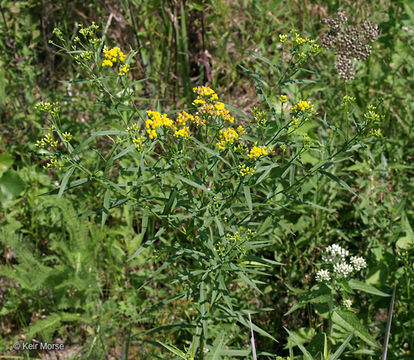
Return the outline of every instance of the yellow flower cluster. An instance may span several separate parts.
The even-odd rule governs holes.
[[[177,117],[176,122],[177,125],[182,127],[186,125],[188,121],[193,122],[195,121],[194,116],[190,114],[185,111],[183,111],[179,113]],[[173,127],[176,129],[176,126]]]
[[[312,105],[306,101],[302,101],[304,100],[301,101],[292,107],[291,107],[290,111],[296,113],[300,111],[305,111],[309,109],[312,109]]]
[[[252,175],[255,173],[256,169],[256,167],[252,168],[249,167],[244,164],[243,165],[239,165],[240,172],[241,176]]]
[[[224,120],[232,123],[234,122],[234,118],[226,108],[224,103],[218,101],[218,97],[214,90],[208,87],[200,86],[193,88],[193,92],[197,94],[198,96],[193,102],[194,105],[198,106],[198,113],[211,116],[215,116],[220,117]],[[205,119],[204,121],[196,121],[196,123],[205,123]],[[214,104],[210,101],[217,101]]]
[[[104,61],[106,65],[102,64],[102,66],[112,66],[118,59],[121,63],[122,62],[125,60],[125,54],[121,51],[119,47],[115,47],[111,49],[110,50],[105,47],[103,51],[104,53],[105,59],[107,60],[106,63],[104,59]]]
[[[380,122],[381,118],[380,114],[379,114],[375,111],[376,107],[372,105],[369,105],[368,108],[368,112],[365,113],[364,116],[365,119],[371,122]]]
[[[115,47],[111,49],[110,50],[105,47],[103,51],[104,52],[104,56],[105,58],[102,63],[102,67],[111,67],[118,61],[122,64],[125,60],[125,54],[121,51],[119,47]],[[130,70],[130,66],[127,64],[125,64],[120,67],[118,75],[121,76],[125,76]]]
[[[49,162],[45,163],[47,164],[42,167],[46,169],[53,168],[62,168],[63,166],[64,165],[60,162],[58,162],[56,155],[51,155],[49,158]]]
[[[210,100],[218,100],[218,97],[214,90],[209,87],[202,86],[198,86],[198,87],[193,88],[193,92],[197,94],[198,96],[203,98],[210,97]]]
[[[53,103],[45,102],[42,101],[42,102],[37,103],[34,107],[34,108],[36,111],[49,113],[51,116],[55,118],[59,115],[60,107],[58,102]]]
[[[127,64],[126,64],[122,66],[119,71],[119,76],[125,76],[129,71],[130,70],[130,66]]]
[[[281,101],[279,102],[286,103],[287,101],[287,96],[285,95],[280,95],[279,100]]]
[[[64,141],[65,143],[69,143],[72,138],[72,137],[71,133],[67,132],[63,132],[65,133],[62,133],[62,135],[64,139]]]
[[[308,38],[304,38],[302,37],[297,33],[295,33],[295,37],[293,38],[292,36],[292,41],[294,41],[299,45],[301,45],[310,41],[309,40]]]
[[[230,145],[232,145],[239,140],[240,136],[244,131],[243,127],[239,126],[237,130],[237,131],[233,128],[231,127],[226,129],[220,130],[220,136],[219,140],[216,144],[217,146],[220,150],[224,150]]]
[[[257,146],[257,143],[255,143],[253,147],[250,150],[248,154],[248,157],[251,159],[257,160],[260,156],[267,155],[269,152],[267,146]]]
[[[129,125],[126,129],[128,133],[129,132],[138,131],[139,129],[138,125],[139,124],[136,123],[132,124],[130,127]]]
[[[189,139],[190,137],[190,131],[188,126],[186,126],[187,122],[195,122],[195,120],[194,116],[190,114],[185,111],[183,111],[179,113],[175,122],[173,125],[174,130],[175,130],[174,136],[178,138],[179,137],[181,137],[185,139]]]
[[[168,118],[166,114],[162,114],[158,112],[149,110],[148,109],[147,114],[149,118],[147,119],[145,124],[149,138],[153,139],[157,137],[157,134],[156,129],[163,126],[170,127],[174,124],[172,120]]]
[[[58,141],[53,141],[53,134],[51,133],[47,133],[42,139],[37,141],[36,144],[37,147],[42,147],[51,146],[52,148],[56,148],[58,144]]]
[[[180,129],[175,131],[174,136],[178,138],[179,137],[181,137],[185,139],[189,139],[190,137],[190,133],[189,128],[190,127],[186,126]]]
[[[288,37],[288,35],[284,34],[279,34],[279,39],[281,43],[283,43],[287,41]]]
[[[145,139],[145,137],[144,136],[140,136],[133,139],[133,141],[134,146],[137,150],[141,150],[143,145],[144,144],[142,144]]]

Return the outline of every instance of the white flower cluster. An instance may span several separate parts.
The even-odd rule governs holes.
[[[349,277],[354,271],[359,271],[367,267],[365,259],[361,257],[352,256],[350,259],[350,263],[347,262],[347,258],[349,255],[349,251],[336,244],[334,244],[327,247],[324,252],[322,257],[323,261],[330,263],[333,267],[333,273],[337,275],[342,276],[345,278]],[[325,269],[319,270],[316,274],[316,281],[320,282],[327,281],[331,280],[331,275],[329,271]]]
[[[334,272],[338,274],[343,275],[346,279],[348,276],[348,275],[352,273],[354,269],[352,265],[348,264],[345,262],[342,262],[334,264],[333,269]]]
[[[365,259],[361,257],[356,257],[355,256],[351,257],[351,260],[350,260],[353,265],[353,266],[356,271],[360,271],[362,269],[366,268],[367,266]]]
[[[339,261],[343,261],[344,262],[346,258],[349,254],[349,251],[348,251],[336,244],[334,244],[327,247],[322,258],[325,262],[335,263]]]
[[[352,305],[352,301],[348,299],[347,299],[343,301],[343,305],[347,308],[350,308]]]
[[[321,282],[325,281],[329,281],[331,279],[330,274],[328,270],[319,270],[316,275],[316,281]]]

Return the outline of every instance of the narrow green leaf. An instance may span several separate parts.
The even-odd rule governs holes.
[[[251,197],[250,188],[249,186],[243,186],[244,193],[250,213],[252,213],[253,208],[252,201]]]
[[[349,343],[353,336],[353,334],[352,332],[336,351],[332,356],[330,359],[331,360],[338,360],[340,355],[342,354],[346,347]]]
[[[115,160],[122,157],[135,149],[135,146],[134,145],[130,145],[114,157],[113,160]]]
[[[347,190],[353,194],[358,196],[356,192],[347,184],[342,180],[336,176],[330,173],[320,169],[318,172],[328,177],[336,182]]]
[[[111,193],[110,189],[107,189],[104,195],[103,205],[102,212],[103,210],[101,222],[101,227],[104,227],[105,223],[107,219],[108,214],[110,205]]]
[[[63,178],[62,181],[58,194],[57,198],[60,199],[62,196],[65,190],[68,183],[70,177],[74,171],[75,169],[75,167],[72,167],[68,169]]]
[[[289,335],[292,339],[297,345],[302,352],[304,356],[305,359],[309,360],[313,360],[313,359],[311,355],[305,348],[303,345],[295,335],[286,328],[284,326],[284,328],[288,333]]]
[[[218,344],[216,347],[211,360],[219,360],[221,357],[221,351],[223,346],[224,340],[224,335],[222,335]]]

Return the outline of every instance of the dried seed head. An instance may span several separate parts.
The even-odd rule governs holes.
[[[344,12],[338,12],[335,17],[323,19],[322,22],[328,24],[330,30],[322,35],[320,40],[322,47],[333,50],[337,56],[337,60],[335,66],[341,78],[347,81],[353,79],[355,74],[354,65],[354,60],[366,60],[372,51],[372,47],[368,44],[378,39],[378,26],[368,21],[364,21],[361,25],[351,25],[343,26],[348,23],[348,18]]]

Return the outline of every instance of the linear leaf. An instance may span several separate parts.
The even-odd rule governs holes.
[[[75,167],[72,167],[68,169],[68,170],[65,174],[62,180],[62,181],[58,194],[57,198],[60,199],[62,196],[65,190],[68,183],[70,177],[74,171],[75,169]]]
[[[304,356],[305,359],[309,360],[313,360],[312,356],[311,355],[305,348],[303,345],[295,335],[286,328],[284,326],[284,328],[288,333],[289,335],[292,339],[297,345],[302,352]]]

